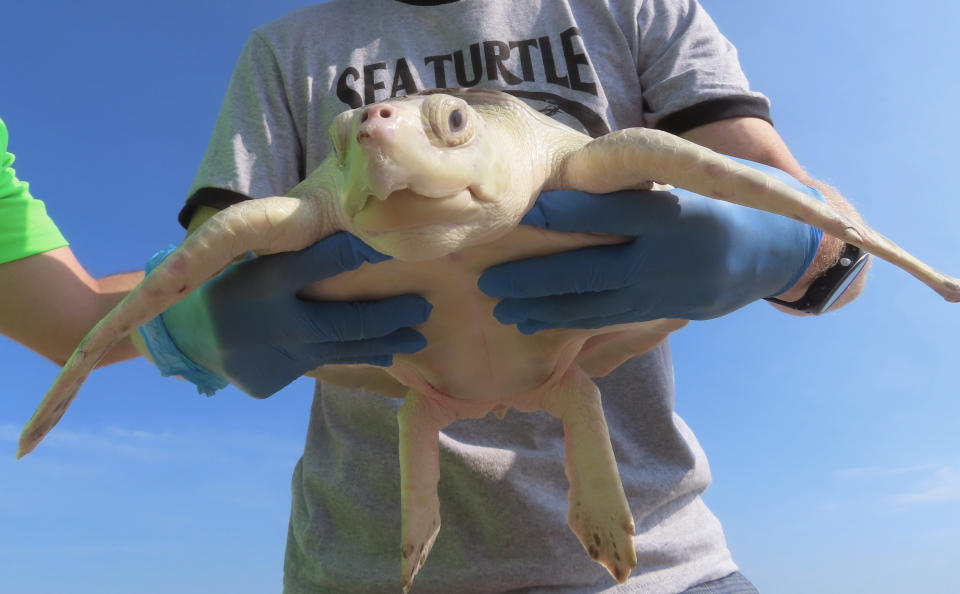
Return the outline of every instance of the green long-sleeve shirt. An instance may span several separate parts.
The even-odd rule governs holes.
[[[14,156],[8,152],[8,133],[5,125],[0,118],[0,264],[12,261],[67,245],[67,242],[53,221],[47,214],[44,203],[31,196],[28,183],[18,180],[12,167]]]

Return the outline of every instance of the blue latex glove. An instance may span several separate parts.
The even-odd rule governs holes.
[[[423,335],[409,327],[425,322],[432,307],[422,296],[406,295],[370,302],[320,302],[297,299],[297,291],[314,281],[359,267],[364,262],[376,263],[388,259],[348,233],[337,233],[302,251],[260,257],[235,264],[140,330],[154,359],[163,375],[180,375],[196,384],[200,392],[210,394],[230,382],[253,397],[267,397],[308,371],[325,364],[363,363],[381,366],[391,365],[393,354],[417,352],[427,344]],[[167,254],[155,256],[154,267]]]
[[[567,191],[545,192],[521,223],[557,231],[609,233],[635,237],[631,243],[582,249],[498,265],[487,270],[479,279],[479,288],[489,296],[502,299],[493,312],[501,324],[516,324],[525,335],[548,328],[591,328],[663,318],[701,320],[721,316],[758,299],[781,293],[797,282],[815,257],[823,233],[817,229],[781,216],[714,200],[681,189],[668,192],[627,191],[598,195]],[[748,162],[822,201],[820,193],[779,170]]]

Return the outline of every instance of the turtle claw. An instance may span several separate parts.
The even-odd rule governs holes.
[[[440,526],[439,501],[435,499],[428,505],[429,509],[403,508],[407,515],[404,517],[403,536],[404,540],[401,550],[402,561],[401,568],[401,573],[403,592],[406,594],[412,585],[414,578],[425,562],[439,531]]]
[[[606,568],[611,575],[620,583],[625,582],[638,562],[632,537],[635,535],[635,527],[629,508],[624,509],[617,499],[622,494],[608,488],[599,489],[580,484],[579,486],[571,486],[568,524],[592,559]]]

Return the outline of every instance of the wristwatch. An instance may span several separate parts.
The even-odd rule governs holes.
[[[864,268],[869,260],[870,254],[851,244],[846,244],[837,263],[823,274],[812,282],[803,297],[796,301],[789,302],[774,298],[765,298],[767,301],[808,314],[819,315],[829,310]]]

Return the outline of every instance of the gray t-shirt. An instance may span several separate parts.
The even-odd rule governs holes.
[[[239,199],[284,194],[325,158],[330,149],[327,127],[336,114],[346,109],[427,88],[481,86],[509,91],[552,116],[594,136],[625,127],[648,126],[678,132],[728,116],[770,117],[765,97],[749,90],[734,49],[695,0],[510,0],[463,0],[438,4],[389,0],[335,0],[295,12],[254,31],[243,51],[181,219],[199,205],[224,206]],[[720,525],[699,497],[711,480],[706,458],[692,433],[673,410],[673,372],[667,344],[625,364],[599,382],[612,442],[637,528],[638,565],[630,580],[621,586],[588,557],[566,523],[567,492],[561,423],[544,413],[508,413],[504,419],[457,421],[440,435],[440,491],[442,527],[434,548],[413,586],[416,593],[481,592],[677,592],[735,571]],[[399,401],[375,394],[320,384],[313,403],[305,450],[293,478],[293,500],[283,585],[286,593],[399,592],[400,548],[399,474],[396,414]]]

